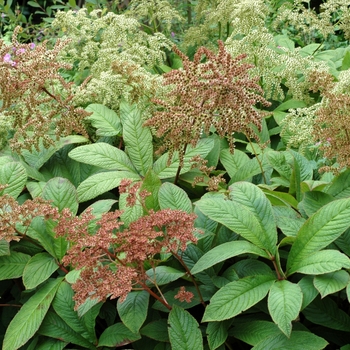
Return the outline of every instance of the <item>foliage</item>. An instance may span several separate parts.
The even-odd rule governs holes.
[[[85,6],[76,2],[47,4],[39,1],[27,2],[53,26],[46,34],[48,41],[39,42],[29,35],[31,17],[12,16],[10,3],[0,2],[4,36],[0,43],[0,142],[0,331],[3,350],[26,349],[200,349],[348,349],[350,342],[348,309],[350,300],[350,241],[349,94],[348,2],[325,1],[318,12],[298,1],[185,1],[85,1]]]

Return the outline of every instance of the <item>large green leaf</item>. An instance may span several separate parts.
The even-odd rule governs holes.
[[[319,293],[315,287],[314,286],[313,281],[314,277],[309,275],[305,275],[298,283],[299,287],[300,287],[303,294],[303,297],[301,309],[302,310],[306,307],[316,298]]]
[[[287,338],[284,334],[274,335],[266,338],[251,349],[254,350],[262,350],[273,349],[294,350],[298,349],[309,350],[320,350],[325,348],[328,343],[325,339],[321,338],[310,332],[300,331],[293,331],[290,338]]]
[[[264,171],[271,167],[267,160],[267,156],[265,154],[261,154],[256,157],[243,164],[236,172],[231,178],[230,183],[230,184],[233,183],[241,181],[248,181],[254,176],[262,173],[261,165]]]
[[[149,269],[146,273],[149,279],[149,283],[150,285],[155,284],[152,282],[155,282],[158,286],[170,283],[184,276],[185,272],[181,271],[169,266],[158,266],[154,269]]]
[[[302,208],[309,217],[311,216],[319,210],[323,206],[333,201],[334,197],[331,196],[326,193],[318,191],[308,191],[303,194],[303,199],[300,203],[300,208]]]
[[[32,146],[31,150],[22,150],[21,152],[25,160],[29,165],[31,167],[35,169],[39,169],[59,150],[65,146],[70,145],[68,144],[83,143],[88,142],[88,139],[82,136],[78,135],[69,135],[69,136],[61,138],[57,141],[56,141],[54,145],[50,145],[48,148],[44,147],[42,143],[39,146],[39,150]]]
[[[256,217],[263,232],[266,242],[266,247],[273,255],[276,249],[277,239],[277,232],[275,218],[273,214],[272,206],[270,202],[260,188],[248,182],[239,182],[241,183],[236,183],[230,186],[230,190],[229,195],[233,202],[242,204],[250,210],[252,214]]]
[[[77,193],[76,189],[70,181],[64,178],[60,177],[55,177],[48,181],[43,190],[42,195],[44,199],[52,201],[52,205],[56,207],[61,211],[65,208],[69,208],[71,212],[75,215],[78,210],[78,206]]]
[[[141,336],[130,331],[123,323],[117,323],[109,327],[104,330],[99,339],[98,348],[103,346],[116,348],[125,345],[129,344],[141,338]]]
[[[275,323],[269,321],[261,320],[249,317],[240,318],[238,322],[235,322],[233,327],[232,332],[235,338],[239,339],[251,345],[256,345],[267,337],[272,336],[280,335],[281,333],[278,327]]]
[[[205,158],[209,153],[212,149],[214,145],[214,140],[212,139],[206,138],[199,141],[195,148],[189,145],[184,156],[183,165],[179,174],[183,174],[191,170],[191,164],[190,160],[195,156],[199,155],[201,158]],[[161,156],[154,164],[153,169],[160,179],[163,179],[175,177],[179,167],[180,162],[179,161],[178,152],[174,152],[174,154],[169,165],[168,162],[169,158],[168,153]]]
[[[169,337],[168,333],[167,320],[165,319],[160,319],[149,323],[140,330],[140,334],[144,335],[152,339],[154,339],[161,342],[169,342]]]
[[[10,255],[10,246],[9,241],[8,243],[5,239],[1,239],[0,242],[0,256],[9,255]]]
[[[302,311],[307,320],[311,321],[312,323],[324,326],[333,329],[348,332],[350,328],[350,317],[347,313],[342,310],[338,308],[336,302],[329,298],[322,299],[318,298],[308,306]]]
[[[12,320],[6,331],[3,344],[3,350],[12,350],[17,349],[26,343],[36,332],[39,328],[49,308],[59,286],[62,281],[62,278],[58,278],[54,280],[51,280],[40,288],[22,307]]]
[[[30,256],[29,255],[18,252],[12,251],[10,255],[8,255],[0,256],[0,280],[3,280],[17,278],[21,277],[23,273],[25,267],[30,258]]]
[[[160,208],[163,209],[167,209],[182,210],[188,213],[192,213],[192,204],[187,194],[184,190],[177,186],[171,183],[167,182],[160,187],[158,196],[159,200]]]
[[[194,266],[191,271],[192,275],[198,273],[208,268],[213,266],[218,263],[226,260],[238,255],[243,254],[252,254],[264,257],[268,259],[269,257],[267,253],[263,250],[257,247],[251,243],[246,241],[233,241],[231,242],[224,243],[210,250],[200,258]]]
[[[340,271],[335,271],[331,273],[315,276],[314,281],[314,286],[319,292],[323,299],[326,295],[332,294],[341,290],[345,288],[348,284],[350,278],[348,272],[342,270],[338,270]]]
[[[121,220],[124,224],[126,226],[130,225],[130,223],[135,221],[140,218],[143,214],[144,210],[141,204],[137,201],[135,205],[132,206],[128,205],[127,198],[128,194],[126,193],[121,193],[119,197],[119,210],[121,210],[122,211]]]
[[[286,280],[276,281],[272,286],[269,293],[268,300],[268,307],[271,317],[281,330],[287,337],[290,337],[292,329],[292,321],[298,317],[302,305],[302,301],[303,295],[301,289],[298,285],[290,282]]]
[[[6,194],[7,194],[15,198],[17,198],[22,191],[26,183],[27,179],[27,175],[26,171],[24,167],[21,163],[17,162],[11,162],[4,165],[0,166],[0,185],[7,185],[7,187],[0,191],[0,196]]]
[[[58,290],[52,303],[54,309],[58,316],[75,332],[81,336],[85,338],[91,342],[95,342],[96,339],[90,336],[80,317],[78,315],[76,311],[74,310],[75,304],[73,299],[74,293],[69,283],[63,281],[60,286]]]
[[[79,333],[76,332],[60,317],[57,314],[50,310],[47,314],[43,321],[41,326],[38,331],[39,334],[48,337],[62,340],[68,343],[72,343],[80,346],[86,349],[94,350],[97,348]]]
[[[305,274],[318,275],[333,272],[339,270],[343,268],[350,268],[350,259],[346,255],[341,253],[337,250],[327,250],[329,249],[313,253],[294,264],[292,266],[288,271],[288,275],[298,272]]]
[[[136,174],[131,172],[125,171],[110,171],[106,172],[102,172],[91,176],[84,181],[79,185],[77,189],[79,202],[84,202],[94,198],[117,187],[123,179],[140,180],[140,177]]]
[[[129,328],[132,333],[137,333],[146,319],[147,315],[150,294],[145,291],[133,291],[128,294],[126,299],[121,303],[119,298],[117,306],[118,313],[124,325]]]
[[[206,330],[209,347],[212,350],[216,349],[222,345],[223,344],[224,344],[228,336],[228,329],[231,324],[231,321],[222,321],[218,322],[209,322]]]
[[[223,149],[220,153],[220,160],[230,177],[236,176],[235,175],[250,159],[247,154],[239,150],[235,150],[232,154],[229,149]]]
[[[57,263],[54,257],[44,251],[43,253],[39,253],[33,256],[27,263],[23,272],[23,283],[26,289],[32,289],[36,287],[41,283],[48,279],[52,274],[54,272],[58,269]]]
[[[212,198],[208,197],[202,199],[195,203],[199,210],[210,218],[222,224],[251,242],[259,248],[267,250],[274,253],[276,249],[277,234],[273,232],[266,232],[260,220],[252,212],[250,208],[237,202],[229,201],[222,198]],[[262,204],[256,203],[259,207]],[[270,218],[274,221],[274,217]]]
[[[147,210],[154,209],[152,210],[157,211],[160,209],[158,197],[159,190],[162,184],[160,179],[159,178],[151,168],[146,174],[144,178],[141,186],[140,191],[144,191],[145,190],[147,191],[151,194],[145,198],[145,205],[147,209]]]
[[[85,118],[90,120],[92,125],[97,129],[96,134],[100,136],[114,136],[120,134],[122,130],[120,119],[118,115],[114,111],[110,109],[106,106],[101,104],[90,104],[84,109],[87,111],[93,113],[89,116]]]
[[[227,284],[216,293],[215,293],[205,311],[202,322],[216,321],[220,321],[231,318],[250,308],[264,298],[267,294],[275,279],[272,275],[259,275],[257,276],[249,276],[236,281],[231,282]]]
[[[350,198],[336,200],[324,206],[308,219],[303,225],[299,231],[289,254],[287,264],[287,271],[295,271],[298,264],[302,263],[303,259],[307,257],[311,254],[321,249],[326,247],[341,235],[350,225]]]
[[[100,167],[104,169],[113,170],[117,170],[135,172],[136,174],[136,170],[130,159],[125,152],[113,146],[103,142],[87,145],[81,146],[76,148],[69,152],[69,157],[79,162],[80,162]]]
[[[201,332],[198,323],[195,319],[190,313],[183,309],[175,305],[170,312],[168,320],[169,328],[168,328],[171,347],[174,350],[199,350],[203,349],[203,340]]]
[[[123,140],[125,144],[127,153],[132,161],[132,162],[141,175],[144,176],[151,167],[152,169],[153,161],[153,150],[152,135],[149,128],[143,126],[144,121],[141,116],[141,112],[136,105],[130,105],[123,100],[120,105],[120,111],[123,127]]]
[[[350,169],[347,169],[347,170],[341,173],[336,177],[332,180],[332,182],[328,188],[327,187],[326,193],[338,199],[344,198],[348,198],[350,195]]]

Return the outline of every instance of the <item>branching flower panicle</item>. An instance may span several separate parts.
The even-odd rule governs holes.
[[[108,297],[115,298],[120,297],[122,301],[135,285],[143,286],[148,278],[144,269],[144,261],[154,261],[156,255],[162,252],[168,252],[184,250],[189,242],[195,243],[197,239],[194,235],[194,225],[195,215],[178,210],[165,209],[157,212],[150,211],[149,215],[141,217],[126,228],[122,229],[123,222],[120,221],[121,211],[110,212],[103,215],[97,223],[98,227],[96,234],[90,234],[88,230],[89,223],[93,218],[92,212],[88,211],[78,217],[73,216],[68,210],[63,210],[61,217],[55,229],[58,236],[65,236],[71,244],[66,256],[62,260],[65,265],[71,265],[78,269],[82,269],[79,280],[74,284],[76,308],[88,298],[103,300]]]
[[[44,200],[38,197],[32,200],[26,200],[23,204],[19,204],[15,199],[7,194],[1,195],[1,188],[6,186],[0,186],[0,240],[4,240],[8,242],[13,241],[11,240],[19,241],[21,237],[26,234],[26,229],[35,217],[41,216],[47,219],[57,219],[59,216],[58,209],[52,206],[49,201]],[[20,225],[23,228],[19,228]]]
[[[13,35],[12,46],[8,46],[0,41],[0,89],[2,97],[2,105],[0,109],[1,117],[11,121],[11,126],[15,133],[9,144],[15,149],[30,149],[34,144],[37,148],[41,139],[45,147],[54,143],[54,139],[72,134],[74,132],[87,136],[81,120],[89,114],[81,108],[74,107],[74,85],[66,82],[59,73],[59,69],[71,69],[70,65],[58,61],[57,57],[68,42],[58,40],[52,49],[48,49],[46,41],[40,45],[22,44],[17,41],[17,35],[21,27],[17,27]]]
[[[228,137],[231,149],[235,148],[233,132],[240,132],[253,137],[257,137],[253,131],[252,124],[260,129],[263,113],[254,108],[255,104],[260,103],[265,106],[269,106],[269,102],[262,97],[263,92],[257,83],[257,78],[250,78],[248,71],[253,66],[242,62],[246,55],[242,55],[233,58],[226,50],[222,41],[219,41],[219,50],[217,55],[204,47],[199,48],[192,61],[175,47],[174,52],[180,56],[183,61],[183,69],[174,70],[164,75],[164,84],[173,86],[173,90],[168,93],[166,100],[154,100],[162,109],[154,114],[145,124],[156,129],[158,137],[163,137],[164,146],[158,151],[170,150],[170,157],[174,151],[180,151],[180,160],[183,160],[183,147],[188,144],[195,146],[203,133],[208,133],[213,126],[221,137]],[[203,55],[207,59],[203,63]]]

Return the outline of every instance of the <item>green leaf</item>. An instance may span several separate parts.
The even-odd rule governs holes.
[[[117,305],[117,309],[121,320],[125,326],[129,328],[132,333],[137,333],[146,319],[147,315],[150,294],[145,291],[133,291],[127,294],[126,299],[121,303],[119,298]]]
[[[183,309],[175,305],[170,312],[168,320],[169,328],[168,327],[170,342],[171,346],[173,350],[192,350],[194,349],[199,350],[203,349],[203,340],[201,332],[198,323],[190,313]]]
[[[300,287],[303,294],[303,297],[301,309],[302,310],[312,302],[317,296],[319,294],[317,290],[314,286],[313,281],[314,277],[312,276],[304,276],[298,283],[299,287]]]
[[[263,340],[270,336],[274,336],[282,334],[281,332],[276,324],[268,321],[262,320],[252,319],[251,317],[247,318],[247,317],[239,318],[239,322],[235,322],[232,331],[233,336],[238,339],[242,340],[242,341],[251,345],[256,345]]]
[[[265,189],[262,188],[262,190],[273,206],[291,206],[296,209],[297,209],[298,205],[298,201],[291,195],[288,193],[276,191],[272,191]]]
[[[196,274],[208,268],[213,266],[218,263],[239,255],[242,254],[252,254],[264,257],[269,259],[268,255],[265,251],[246,241],[231,241],[217,246],[210,250],[200,258],[191,270],[191,274]]]
[[[113,136],[121,134],[122,128],[121,124],[120,119],[116,112],[115,112],[104,105],[100,104],[90,104],[84,109],[89,112],[92,112],[93,114],[85,118],[91,121],[92,126],[96,128],[96,135],[101,136]]]
[[[303,101],[291,99],[280,104],[274,111],[287,111],[290,109],[302,108],[307,106],[305,102]]]
[[[154,211],[158,211],[160,209],[158,197],[159,190],[162,184],[160,179],[159,178],[151,168],[146,174],[141,186],[140,191],[146,190],[151,194],[145,198],[145,205],[148,210],[153,209]]]
[[[5,241],[7,240],[1,239],[0,242],[0,256],[9,255],[10,255],[10,246],[9,242]]]
[[[324,206],[308,219],[303,225],[299,231],[289,254],[287,264],[287,269],[289,274],[297,270],[297,266],[301,264],[304,259],[321,249],[326,247],[341,235],[350,225],[350,198],[336,200]]]
[[[33,145],[31,150],[22,150],[21,153],[26,161],[32,168],[36,169],[40,169],[57,151],[66,146],[70,144],[80,143],[84,143],[89,141],[88,139],[82,136],[78,135],[69,135],[69,136],[61,138],[57,141],[55,141],[55,144],[48,147],[48,148],[44,147],[41,142],[39,146],[39,152]]]
[[[327,250],[329,249],[313,253],[306,257],[304,257],[302,261],[298,261],[298,263],[293,264],[292,268],[288,272],[289,275],[293,273],[298,272],[305,274],[316,275],[328,273],[333,272],[339,270],[343,268],[350,268],[350,259],[346,255],[341,253],[337,250]]]
[[[68,343],[57,339],[49,338],[45,338],[45,339],[40,341],[40,343],[35,345],[35,350],[60,350],[64,349],[67,345]]]
[[[82,322],[82,320],[74,309],[75,305],[73,299],[74,293],[69,283],[63,281],[60,286],[58,290],[52,303],[53,308],[57,314],[57,315],[61,317],[64,322],[75,332],[81,336],[85,338],[91,342],[95,342],[96,338],[91,338],[88,333]],[[67,338],[64,340],[68,340]]]
[[[40,288],[22,307],[12,320],[6,331],[3,344],[3,350],[10,350],[17,349],[26,343],[36,332],[39,328],[49,308],[59,286],[62,281],[62,278],[58,278],[54,280],[51,280]]]
[[[38,331],[38,334],[52,338],[59,339],[64,341],[68,343],[72,343],[91,350],[96,350],[95,346],[81,335],[73,330],[64,320],[55,313],[50,310],[47,314],[42,323]]]
[[[131,222],[133,222],[143,216],[144,212],[142,205],[138,202],[134,205],[133,206],[129,206],[127,202],[127,198],[128,194],[126,193],[121,193],[119,197],[119,208],[122,212],[121,219],[125,226],[129,226]]]
[[[155,281],[158,286],[167,284],[176,280],[184,276],[186,274],[182,271],[180,271],[172,267],[168,266],[158,266],[154,269],[150,269],[145,273],[147,274],[149,279],[147,284],[151,285],[154,283],[151,281]]]
[[[99,339],[98,347],[106,346],[107,347],[112,347],[114,348],[129,344],[141,338],[139,334],[132,333],[123,323],[117,323],[104,330]]]
[[[323,299],[326,295],[332,294],[339,291],[343,289],[348,285],[350,277],[348,273],[344,270],[334,271],[334,272],[321,275],[315,276],[314,281],[314,286],[319,292]]]
[[[99,316],[101,307],[103,306],[103,302],[99,302],[88,310],[80,319],[85,328],[86,328],[89,335],[89,339],[93,339],[92,340],[95,345],[97,342],[96,334],[97,322],[97,316]]]
[[[233,202],[237,202],[246,207],[250,209],[250,210],[257,219],[263,231],[265,238],[266,242],[266,246],[269,251],[273,253],[275,250],[277,242],[277,235],[276,224],[271,204],[264,194],[261,189],[254,185],[248,182],[239,182],[241,183],[236,183],[230,186],[229,191],[230,189],[229,196]]]
[[[42,197],[42,193],[44,188],[46,184],[46,182],[28,182],[27,181],[26,186],[32,198],[41,197]]]
[[[326,193],[338,199],[344,198],[348,198],[350,195],[350,169],[347,169],[347,170],[341,173],[332,180],[332,182],[328,188],[327,187]]]
[[[160,319],[149,323],[140,330],[140,334],[144,335],[152,339],[162,342],[169,342],[169,337],[168,333],[167,320],[165,319]]]
[[[136,168],[143,177],[146,174],[148,170],[152,168],[153,162],[153,150],[152,135],[149,128],[142,126],[144,122],[141,117],[141,113],[136,104],[130,105],[123,100],[120,105],[120,112],[123,125],[123,140],[126,147],[126,151]]]
[[[223,321],[219,322],[209,322],[206,330],[209,347],[212,350],[216,349],[222,345],[223,344],[224,344],[228,336],[228,328],[230,327],[231,323],[231,322],[226,321]]]
[[[293,40],[289,39],[287,35],[277,35],[273,37],[276,44],[276,46],[281,47],[281,46],[288,49],[290,51],[294,51],[295,47],[295,44]],[[292,106],[291,108],[293,108]]]
[[[124,179],[130,179],[135,181],[140,180],[140,177],[134,173],[126,171],[109,171],[105,172],[102,172],[91,176],[84,181],[79,185],[77,189],[79,202],[84,202],[94,198],[119,186],[121,181]]]
[[[184,190],[177,186],[171,183],[167,182],[163,183],[159,190],[159,194],[158,195],[160,207],[162,209],[167,209],[182,210],[188,213],[192,213],[192,204],[187,194]]]
[[[326,193],[317,191],[309,191],[304,193],[303,199],[300,203],[300,204],[302,208],[309,217],[311,216],[316,212],[323,206],[333,201],[334,199],[335,198]]]
[[[259,248],[269,250],[273,252],[276,250],[277,234],[274,232],[276,228],[271,232],[265,232],[261,222],[252,212],[250,208],[237,202],[228,201],[222,198],[209,198],[203,198],[195,203],[201,212],[206,215],[212,220],[214,220],[229,228],[257,246]],[[258,207],[263,203],[257,203]],[[269,219],[275,222],[273,217]],[[265,196],[266,201],[268,201]]]
[[[23,283],[26,289],[32,289],[36,287],[41,283],[47,280],[58,268],[55,258],[49,254],[45,252],[43,253],[39,253],[35,255],[28,261],[23,272]]]
[[[348,70],[350,67],[350,51],[347,51],[345,54],[343,59],[342,62],[341,70]]]
[[[292,321],[298,317],[302,305],[302,301],[303,295],[301,289],[298,285],[290,282],[286,280],[276,281],[272,286],[269,293],[268,300],[268,308],[272,319],[286,336],[290,337],[292,329]]]
[[[136,170],[130,159],[125,152],[113,146],[103,142],[87,145],[81,146],[76,148],[69,152],[68,156],[76,161],[92,165],[97,166],[104,169],[113,170],[129,171],[136,174]]]
[[[191,164],[190,160],[197,155],[201,156],[201,158],[205,158],[209,153],[212,149],[214,145],[214,140],[212,139],[206,138],[199,141],[195,148],[189,145],[187,148],[184,158],[183,163],[184,164],[181,169],[180,174],[183,174],[191,170]],[[174,152],[174,153],[169,166],[168,163],[169,158],[168,153],[163,154],[154,164],[153,169],[160,179],[163,179],[175,177],[178,170],[179,165],[179,161],[178,152]]]
[[[323,349],[327,346],[328,342],[322,338],[317,336],[313,333],[302,331],[293,331],[290,338],[287,338],[284,334],[274,335],[266,338],[262,341],[252,348],[252,350],[280,349],[287,350],[303,349],[304,350],[319,350]]]
[[[240,167],[235,174],[231,177],[230,184],[233,183],[241,181],[248,181],[254,176],[260,174],[262,172],[260,164],[261,163],[264,171],[266,171],[270,166],[267,160],[267,157],[263,154],[259,154],[258,157],[251,159]]]
[[[250,159],[247,154],[239,150],[235,150],[232,154],[229,149],[223,149],[220,153],[220,160],[230,177],[233,177]]]
[[[60,177],[55,177],[48,181],[44,187],[42,195],[44,199],[52,201],[52,205],[56,207],[61,211],[65,208],[69,208],[71,212],[75,215],[77,213],[79,204],[77,198],[77,190],[70,181],[64,178]]]
[[[337,304],[330,298],[326,298],[322,299],[317,298],[308,306],[302,311],[307,320],[311,321],[312,323],[324,326],[333,329],[348,332],[350,328],[350,319],[349,315],[345,312],[338,308]]]
[[[270,275],[259,275],[257,276],[249,276],[236,281],[230,282],[223,287],[216,293],[215,293],[205,311],[202,322],[216,321],[220,321],[231,318],[250,308],[264,298],[267,294],[271,286],[274,282],[276,278]]]
[[[29,226],[26,231],[27,236],[33,239],[38,241],[47,252],[54,257],[58,258],[54,249],[55,243],[54,233],[49,229],[49,221],[44,219],[43,217],[35,217]]]
[[[30,256],[26,254],[21,253],[12,251],[10,255],[2,256],[0,256],[0,280],[3,280],[17,278],[21,277],[23,273],[25,267],[30,258]]]
[[[11,162],[4,165],[0,166],[0,185],[8,185],[6,188],[0,191],[0,196],[7,194],[13,197],[13,198],[17,198],[23,190],[27,180],[27,175],[26,171],[24,167],[21,163],[17,162]]]
[[[30,6],[38,8],[41,8],[40,4],[39,4],[34,1],[29,1],[26,3]]]

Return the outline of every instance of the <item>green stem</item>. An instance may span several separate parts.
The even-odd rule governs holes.
[[[181,161],[180,162],[179,167],[178,167],[174,182],[175,186],[177,184],[180,174],[182,168]],[[187,148],[187,144],[185,144],[184,147],[183,154],[185,154]]]
[[[185,269],[187,274],[189,275],[195,287],[199,297],[201,303],[204,307],[205,308],[207,306],[203,298],[197,283],[196,282],[194,277],[191,273],[189,269],[181,257],[176,253],[172,251],[171,252],[177,259]]]

